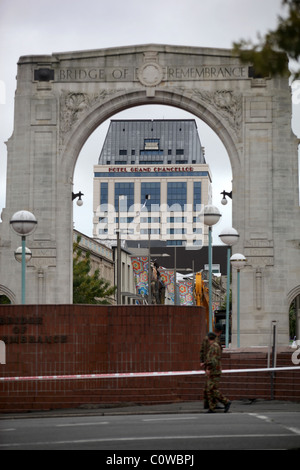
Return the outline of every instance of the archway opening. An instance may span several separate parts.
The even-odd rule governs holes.
[[[221,192],[225,190],[229,194],[232,190],[232,168],[228,153],[223,143],[211,127],[192,113],[173,106],[155,104],[135,106],[115,114],[101,124],[89,137],[81,149],[74,171],[73,185],[73,192],[76,193],[80,191],[84,194],[82,206],[73,205],[73,213],[74,229],[83,234],[93,238],[93,187],[92,182],[94,171],[94,165],[98,165],[98,161],[102,147],[104,143],[111,120],[195,120],[201,144],[204,148],[206,162],[209,166],[212,177],[212,203],[219,208],[222,215],[220,222],[213,229],[213,245],[222,245],[219,235],[223,229],[232,226],[232,204],[231,199],[227,197],[228,204],[224,206],[221,202],[222,197]],[[115,270],[113,284],[117,286],[116,272]],[[89,243],[94,246],[91,240],[84,243]]]
[[[221,192],[224,190],[229,193],[232,189],[232,169],[229,157],[226,149],[220,138],[217,135],[209,126],[196,116],[184,110],[170,106],[154,104],[156,105],[143,105],[124,110],[112,116],[101,124],[90,136],[82,147],[75,166],[73,181],[73,191],[76,193],[81,191],[84,195],[83,199],[84,205],[79,207],[75,203],[73,209],[73,220],[75,229],[92,237],[93,221],[93,192],[91,182],[93,175],[93,166],[97,163],[111,119],[185,119],[195,119],[200,139],[205,151],[205,158],[207,163],[210,167],[212,175],[212,203],[217,206],[222,214],[221,220],[214,230],[214,244],[222,244],[218,235],[224,228],[232,226],[232,206],[230,198],[227,198],[228,204],[225,206],[221,204]]]

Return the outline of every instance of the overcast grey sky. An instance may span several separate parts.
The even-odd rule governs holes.
[[[139,0],[25,0],[0,0],[0,209],[0,213],[5,204],[7,152],[5,142],[13,132],[14,95],[16,83],[17,62],[20,56],[25,55],[104,48],[129,45],[153,43],[207,47],[230,48],[233,42],[242,38],[255,40],[258,32],[263,34],[277,25],[277,16],[283,12],[280,0],[153,0],[149,1]],[[82,150],[75,170],[74,191],[80,190],[85,194],[84,205],[80,208],[74,207],[75,228],[89,235],[92,235],[92,190],[93,164],[97,163],[108,123],[104,123],[91,136]],[[206,150],[206,161],[210,164],[213,175],[214,204],[219,204],[221,190],[231,190],[231,169],[228,156],[222,144],[212,131],[203,123],[197,119],[197,123],[201,142]],[[129,110],[112,117],[117,118],[183,118],[192,116],[175,108],[148,106]],[[226,207],[222,206],[223,220],[218,230],[231,223],[231,202]],[[294,126],[294,130],[300,138],[299,118]],[[295,109],[300,108],[297,102]]]

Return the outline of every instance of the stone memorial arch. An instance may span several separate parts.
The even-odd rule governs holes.
[[[256,78],[251,65],[242,64],[229,50],[160,45],[144,45],[90,51],[55,53],[47,55],[21,57],[18,63],[14,131],[7,143],[8,153],[6,206],[2,213],[2,223],[0,227],[0,293],[4,292],[16,303],[21,303],[20,266],[14,259],[14,251],[21,243],[8,225],[13,213],[23,209],[33,212],[38,221],[37,230],[25,241],[32,252],[32,258],[27,267],[26,287],[27,303],[72,304],[72,191],[79,189],[73,187],[73,173],[80,150],[92,132],[104,121],[118,112],[134,106],[149,104],[169,105],[188,111],[207,123],[220,138],[227,150],[231,162],[233,177],[233,226],[240,234],[239,243],[233,249],[247,256],[247,265],[241,273],[241,346],[269,344],[272,320],[278,321],[278,344],[288,344],[288,310],[290,301],[300,293],[300,218],[298,180],[298,140],[291,132],[291,91],[287,79]],[[236,330],[235,304],[233,310],[233,334]],[[233,277],[233,299],[237,295]]]

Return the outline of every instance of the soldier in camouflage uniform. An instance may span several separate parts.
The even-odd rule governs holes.
[[[228,412],[231,404],[230,400],[221,393],[219,389],[219,383],[221,375],[221,348],[216,339],[215,333],[209,333],[207,336],[210,344],[205,363],[205,369],[207,380],[206,391],[209,409],[208,410],[209,413],[214,413],[217,405],[218,401],[224,404],[224,413]]]
[[[206,360],[208,352],[210,348],[210,342],[207,334],[202,343],[200,353],[200,363],[201,367],[205,367]],[[222,326],[218,324],[217,324],[215,328],[216,340],[220,346],[222,351],[221,339],[222,327]],[[207,395],[207,383],[208,379],[206,375],[204,391],[204,409],[208,409],[209,408]]]
[[[207,354],[210,347],[210,343],[207,335],[204,339],[201,346],[200,355],[200,360],[201,366],[204,366],[206,361]],[[223,325],[218,324],[217,324],[215,328],[216,340],[219,344],[222,350],[221,340],[222,326]]]

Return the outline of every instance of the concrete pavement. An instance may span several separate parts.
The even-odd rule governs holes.
[[[143,405],[126,403],[114,405],[83,405],[75,409],[60,409],[45,411],[35,411],[23,413],[4,413],[0,414],[0,420],[9,419],[40,418],[48,417],[95,416],[123,415],[142,414],[154,414],[205,413],[206,410],[203,409],[203,401],[197,402],[180,402],[164,404]],[[295,402],[272,400],[267,400],[257,399],[255,400],[241,400],[233,401],[229,413],[250,413],[285,412],[300,412],[300,402]],[[223,410],[217,410],[218,413],[223,413]]]

